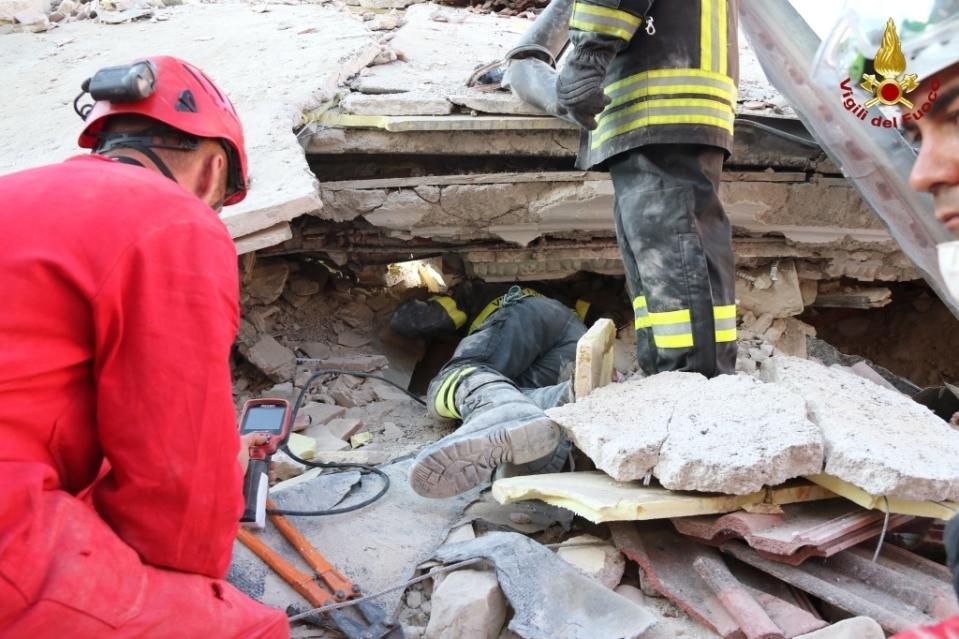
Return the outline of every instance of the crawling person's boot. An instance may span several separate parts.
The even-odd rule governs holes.
[[[426,447],[415,459],[410,476],[411,487],[420,495],[432,498],[445,498],[460,494],[489,481],[496,467],[505,463],[525,463],[540,459],[552,453],[560,442],[560,429],[536,404],[531,401],[505,377],[489,369],[462,367],[451,371],[431,383],[428,395],[428,407],[433,414],[448,418],[461,418],[464,422],[454,433]]]

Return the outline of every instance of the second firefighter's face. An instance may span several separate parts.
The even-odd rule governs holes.
[[[933,197],[936,217],[959,240],[959,62],[931,78],[924,81],[916,91],[908,96],[915,106],[928,104],[932,106],[919,119],[911,118],[904,122],[904,134],[919,147],[919,153],[909,179],[911,186],[918,191],[927,192]],[[914,113],[920,109],[912,109]]]

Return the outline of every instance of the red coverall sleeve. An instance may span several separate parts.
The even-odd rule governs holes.
[[[154,230],[125,251],[93,300],[95,323],[95,374],[97,398],[97,437],[111,469],[94,488],[93,501],[99,513],[124,541],[134,548],[146,564],[221,578],[227,572],[242,505],[242,479],[237,457],[239,441],[232,398],[229,357],[238,325],[238,278],[235,248],[226,230],[213,219],[180,223]]]

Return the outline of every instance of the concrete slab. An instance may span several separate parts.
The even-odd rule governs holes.
[[[596,471],[577,472],[514,477],[495,481],[492,488],[492,496],[502,504],[535,499],[570,510],[595,523],[611,521],[646,520],[723,513],[741,509],[750,510],[757,507],[828,499],[836,496],[827,490],[804,481],[791,482],[782,486],[764,489],[748,495],[721,495],[671,491],[655,485],[645,486],[638,482],[617,482],[604,473]]]
[[[700,374],[671,372],[600,388],[578,402],[547,411],[550,416],[565,429],[575,444],[593,460],[597,467],[619,481],[639,480],[653,473],[667,489],[748,494],[766,485],[777,485],[791,478],[815,472],[822,466],[822,440],[818,431],[806,418],[804,401],[790,391],[743,376],[722,376],[709,380]]]
[[[883,529],[884,514],[873,511],[867,511],[846,500],[837,499],[811,504],[794,504],[782,506],[782,512],[774,514],[736,512],[718,517],[692,517],[672,520],[678,532],[716,546],[734,538],[740,538],[765,557],[792,565],[798,565],[811,556],[827,557],[880,535]],[[891,530],[913,520],[908,516],[890,516],[886,529]]]
[[[364,70],[353,84],[355,89],[363,93],[401,93],[411,91],[428,92],[444,98],[448,95],[465,93],[467,80],[477,65],[502,58],[515,43],[531,22],[525,19],[501,17],[495,14],[481,14],[434,4],[420,4],[407,9],[405,16],[406,23],[396,31],[390,43],[391,48],[402,54],[402,60]]]
[[[187,4],[167,10],[165,22],[106,25],[90,21],[64,22],[53,32],[41,34],[16,33],[0,36],[0,82],[14,98],[0,104],[0,121],[4,121],[5,141],[0,157],[0,174],[60,160],[78,152],[75,139],[82,126],[71,105],[82,81],[101,67],[125,63],[141,56],[172,52],[204,69],[233,100],[245,127],[252,188],[245,201],[224,211],[223,218],[233,237],[244,237],[321,208],[314,179],[293,130],[303,113],[331,96],[341,82],[367,65],[380,49],[375,37],[354,15],[316,4],[270,5],[268,12],[255,12],[245,3]]]
[[[897,392],[889,390],[856,375],[798,358],[777,356],[762,363],[759,373],[760,378],[788,389],[804,398],[810,417],[822,431],[826,455],[824,472],[854,485],[874,495],[893,496],[911,500],[959,500],[959,466],[954,461],[959,458],[959,433],[923,406]]]
[[[805,404],[800,397],[780,387],[762,383],[745,376],[721,375],[703,383],[685,374],[680,374],[688,384],[673,385],[668,395],[677,403],[667,427],[668,434],[653,472],[663,486],[670,489],[708,491],[736,494],[748,494],[766,485],[772,486],[822,467],[823,447],[822,438],[817,428],[807,420]],[[643,402],[632,405],[639,409],[638,424],[645,424]]]

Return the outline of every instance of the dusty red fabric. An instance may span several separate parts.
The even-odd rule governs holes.
[[[66,162],[0,177],[0,455],[0,637],[50,637],[161,636],[254,637],[273,625],[288,635],[282,613],[264,607],[221,581],[228,567],[241,508],[241,471],[236,459],[239,446],[230,386],[229,353],[238,327],[238,286],[235,247],[215,211],[157,172],[86,155]],[[186,597],[194,603],[181,612]]]
[[[898,633],[891,638],[894,639],[959,639],[959,616],[957,616],[932,626],[927,626],[914,630]]]

